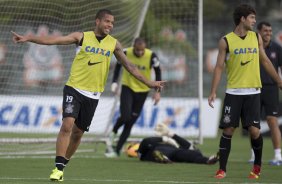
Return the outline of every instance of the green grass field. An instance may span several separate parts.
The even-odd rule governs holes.
[[[273,152],[271,142],[269,138],[264,138],[263,165],[261,178],[257,180],[250,180],[247,178],[252,166],[246,162],[250,156],[250,148],[248,139],[237,134],[232,141],[232,148],[227,169],[227,178],[220,180],[214,179],[213,176],[218,168],[218,164],[214,165],[203,165],[178,163],[168,164],[161,164],[145,162],[141,162],[135,158],[129,158],[123,155],[119,158],[110,159],[104,157],[104,153],[105,145],[99,144],[97,148],[94,143],[90,144],[82,143],[79,149],[66,168],[64,174],[64,183],[69,184],[122,184],[126,183],[133,184],[150,184],[169,183],[178,184],[200,183],[204,184],[215,183],[224,183],[228,184],[239,183],[261,183],[259,184],[270,183],[275,184],[282,183],[282,166],[272,166],[268,165],[268,161],[272,158]],[[54,167],[54,152],[50,153],[44,153],[39,155],[17,156],[9,156],[4,154],[0,155],[0,184],[26,184],[51,183],[48,178],[51,171]],[[214,139],[205,139],[203,145],[198,146],[204,154],[208,156],[216,152],[218,147],[218,138]],[[0,145],[0,152],[8,145]],[[19,146],[15,144],[9,146]]]

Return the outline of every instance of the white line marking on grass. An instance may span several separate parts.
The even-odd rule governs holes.
[[[30,155],[23,156],[25,155],[13,156],[8,155],[6,156],[0,156],[0,159],[48,159],[53,158],[51,159],[55,158],[54,154],[53,156],[44,155],[46,156],[39,156],[41,155],[37,156],[38,155],[30,156],[32,155],[28,156]],[[79,156],[75,156],[71,158],[87,158],[94,159],[107,158],[104,156],[86,156],[88,155],[84,156],[83,155]]]
[[[28,151],[22,152],[18,151],[14,152],[0,152],[0,155],[8,155],[6,154],[11,155],[38,155],[55,154],[55,150],[51,150],[53,151]],[[90,153],[95,151],[92,149],[82,149],[84,150],[80,149],[82,150],[77,150],[76,153]]]
[[[219,184],[217,183],[224,184],[251,184],[254,182],[245,182],[241,183],[235,182],[223,182],[221,179],[220,181],[215,179],[217,181],[211,182],[204,181],[202,182],[198,182],[180,181],[175,181],[149,180],[123,180],[105,179],[75,179],[67,178],[69,179],[65,179],[65,181],[87,181],[92,182],[90,181],[96,182],[100,182],[117,183],[134,183],[138,182],[147,183],[163,183],[182,184]],[[3,180],[38,180],[42,181],[42,180],[46,181],[49,179],[47,178],[16,178],[4,177],[0,177],[0,181]],[[256,182],[256,184],[282,184],[280,183],[260,183]],[[207,178],[207,180],[210,180],[210,178]]]
[[[33,158],[40,159],[40,158],[44,159],[55,158],[55,152],[50,155],[46,154],[32,154],[24,155],[20,154],[16,155],[5,154],[5,155],[0,154],[0,159],[12,159]],[[98,154],[96,155],[93,151],[93,155],[76,155],[71,158],[89,158],[93,159],[106,158],[106,157],[100,154]],[[228,161],[235,162],[246,162],[247,164],[247,161],[241,159],[235,160],[236,159],[231,159]],[[112,158],[107,158],[110,159],[114,159]],[[86,150],[85,152],[87,152]],[[83,153],[82,151],[81,153]]]

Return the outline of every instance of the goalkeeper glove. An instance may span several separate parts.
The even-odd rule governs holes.
[[[161,136],[167,136],[171,137],[175,134],[174,133],[170,131],[167,125],[163,123],[158,123],[155,128],[156,135]]]
[[[117,93],[118,85],[118,83],[114,82],[111,84],[111,90],[113,93]]]
[[[165,136],[163,136],[162,139],[163,142],[174,146],[177,148],[179,148],[179,144],[173,139],[169,137]]]

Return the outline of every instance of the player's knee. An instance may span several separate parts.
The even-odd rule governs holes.
[[[70,126],[66,123],[63,123],[60,129],[60,133],[63,134],[70,134],[72,130],[72,126]]]
[[[251,139],[257,139],[260,135],[260,130],[256,127],[252,126],[251,125],[248,129]]]
[[[232,136],[235,130],[235,128],[231,127],[227,127],[229,128],[225,128],[223,131],[223,134],[227,135]]]

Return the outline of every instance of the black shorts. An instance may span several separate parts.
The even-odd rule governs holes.
[[[97,106],[99,100],[89,98],[81,94],[73,88],[68,86],[65,86],[63,92],[63,118],[70,117],[71,117],[75,118],[75,123],[77,127],[84,131],[89,131],[89,128]]]
[[[279,91],[278,87],[273,85],[268,85],[270,86],[263,86],[262,90],[261,91],[261,112],[264,112],[264,115],[269,116],[273,116],[278,117],[279,107]]]
[[[235,127],[233,128],[239,127],[239,123],[241,119],[242,126],[245,130],[246,129],[250,126],[254,126],[255,127],[260,128],[260,94],[246,95],[236,95],[226,94],[224,101],[224,103],[222,109],[222,113],[219,128],[223,129],[229,127]]]
[[[121,117],[123,117],[125,119],[130,119],[132,115],[133,114],[135,114],[138,118],[141,112],[147,97],[148,93],[149,92],[135,92],[127,86],[123,85],[122,84],[122,89],[120,99],[120,109]]]

